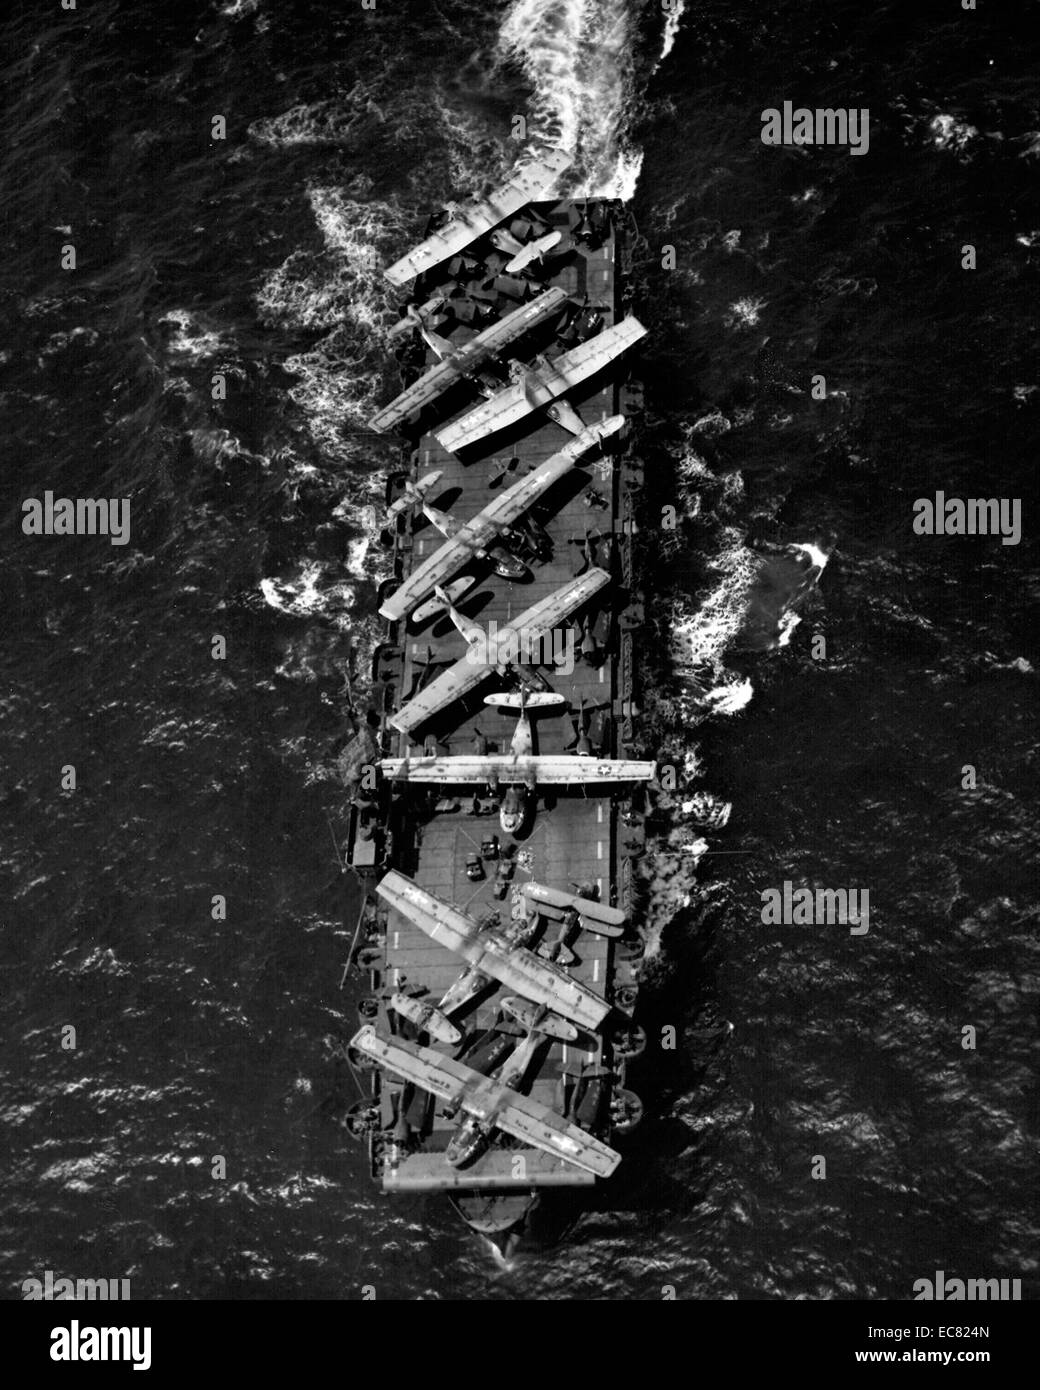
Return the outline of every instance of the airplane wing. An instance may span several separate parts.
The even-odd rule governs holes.
[[[563,754],[557,755],[538,755],[514,761],[527,764],[537,783],[549,785],[580,785],[603,782],[617,783],[652,780],[657,766],[653,761],[609,759]]]
[[[487,436],[498,432],[526,416],[535,408],[524,383],[517,383],[504,389],[454,422],[434,432],[434,436],[446,451],[457,453]]]
[[[495,779],[507,783],[534,783],[549,785],[586,785],[603,782],[617,783],[652,780],[657,766],[653,762],[607,759],[570,755],[542,755],[518,757],[508,754],[492,755],[425,756],[416,758],[384,759],[379,763],[384,776],[395,780],[452,784],[483,783]]]
[[[498,1111],[494,1121],[500,1129],[514,1137],[555,1155],[603,1179],[611,1175],[622,1159],[618,1153],[547,1106],[528,1096],[513,1092],[511,1100]]]
[[[364,1025],[354,1037],[350,1045],[371,1058],[388,1071],[426,1091],[451,1102],[461,1101],[463,1107],[509,1134],[600,1177],[609,1177],[620,1161],[620,1155],[542,1103],[489,1080],[471,1068],[440,1053],[406,1039],[388,1039],[378,1034],[372,1025]],[[474,1090],[474,1106],[467,1106],[467,1088]]]
[[[450,357],[436,362],[428,371],[370,419],[372,429],[383,432],[393,429],[397,424],[420,411],[422,407],[443,392],[459,374],[457,366]]]
[[[582,575],[532,605],[523,613],[497,629],[495,648],[488,653],[493,661],[497,652],[501,661],[509,660],[511,647],[522,637],[524,646],[533,648],[555,623],[562,621],[585,603],[610,582],[609,572],[595,566]]]
[[[426,1091],[451,1102],[458,1101],[473,1073],[471,1069],[430,1048],[422,1047],[405,1039],[392,1040],[378,1034],[373,1025],[369,1024],[362,1027],[352,1039],[350,1045],[396,1075]]]
[[[388,716],[388,722],[401,732],[407,733],[464,695],[479,684],[488,676],[490,668],[482,664],[469,660],[468,653],[435,677],[397,712]]]
[[[376,887],[377,895],[419,927],[430,938],[450,951],[474,963],[481,950],[474,945],[477,932],[476,923],[464,913],[421,888],[410,879],[395,870],[389,870]]]
[[[468,352],[472,348],[479,349],[483,353],[490,351],[495,352],[529,330],[548,320],[553,314],[561,310],[568,300],[567,292],[559,287],[552,287],[527,303],[511,311],[495,323],[486,328],[466,345],[464,351]]]
[[[594,337],[572,349],[551,363],[554,374],[564,378],[566,390],[593,375],[630,348],[647,334],[647,330],[637,319],[630,315],[621,321],[605,329]]]
[[[550,1009],[582,1027],[595,1030],[609,1011],[607,1002],[563,971],[524,948],[508,946],[498,941],[492,932],[479,931],[473,919],[419,886],[396,870],[390,870],[376,888],[377,895],[404,915],[429,937],[523,997]]]
[[[383,759],[379,764],[383,775],[393,780],[416,782],[435,782],[455,784],[486,783],[493,774],[493,758],[463,755],[451,757],[431,757]]]
[[[571,164],[571,158],[561,150],[551,150],[516,173],[507,183],[484,198],[477,199],[464,207],[458,215],[385,270],[384,274],[391,284],[399,286],[421,273],[433,269],[451,256],[462,251],[474,240],[529,203],[544,200],[558,178]]]
[[[478,940],[484,949],[478,963],[481,970],[497,979],[509,989],[538,1004],[543,1005],[581,1027],[593,1031],[598,1028],[609,1011],[608,1003],[557,966],[541,959],[526,948],[498,946],[490,934],[484,933]]]
[[[554,625],[564,619],[610,582],[610,574],[599,568],[592,569],[534,604],[517,618],[497,630],[494,648],[487,652],[488,663],[472,660],[469,652],[439,675],[397,712],[389,716],[389,724],[406,734],[476,686],[510,656],[509,647],[522,643],[529,652]]]
[[[539,260],[551,249],[557,246],[562,240],[562,233],[557,230],[549,233],[529,243],[522,245],[505,267],[506,274],[515,274],[523,269],[533,261]]]
[[[456,379],[470,370],[475,370],[486,357],[522,334],[544,322],[561,309],[568,299],[566,291],[553,287],[530,302],[515,309],[471,339],[448,357],[436,363],[416,381],[374,416],[370,422],[373,429],[384,432],[418,412],[445,390]]]
[[[529,373],[525,381],[507,387],[465,415],[435,432],[438,442],[448,451],[457,452],[521,419],[537,406],[544,405],[599,371],[645,336],[647,330],[631,315],[578,346],[546,365]]]

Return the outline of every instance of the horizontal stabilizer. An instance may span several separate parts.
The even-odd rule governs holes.
[[[401,495],[387,508],[387,520],[392,521],[397,515],[411,507],[418,506],[432,489],[438,484],[443,474],[443,470],[435,470],[424,475],[414,482],[405,482]]]
[[[552,692],[533,692],[529,693],[511,692],[501,692],[485,696],[484,703],[491,706],[497,706],[508,709],[539,708],[565,704],[567,699],[562,695]]]
[[[553,231],[538,239],[520,247],[504,269],[507,274],[515,274],[522,270],[534,261],[539,260],[562,240],[562,232],[558,231]]]
[[[455,604],[473,588],[478,581],[474,575],[453,580],[444,586],[444,592],[451,603]],[[438,614],[446,611],[446,605],[439,596],[428,600],[415,609],[412,620],[417,626]]]

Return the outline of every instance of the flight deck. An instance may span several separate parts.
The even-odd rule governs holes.
[[[354,815],[347,858],[373,888],[390,867],[465,915],[480,929],[527,931],[521,886],[540,883],[628,911],[630,923],[617,937],[584,929],[567,937],[567,974],[611,1007],[603,1026],[566,1041],[542,1037],[523,1081],[523,1093],[604,1140],[634,1125],[639,1100],[624,1086],[627,1067],[645,1044],[632,1020],[643,946],[632,914],[635,864],[644,844],[642,788],[594,781],[534,788],[532,809],[518,834],[503,833],[493,786],[382,782],[367,834],[359,833],[365,810]],[[643,478],[626,429],[587,451],[529,510],[520,552],[528,563],[522,579],[502,577],[492,552],[458,567],[454,605],[461,616],[492,635],[590,569],[611,577],[590,602],[557,620],[519,659],[527,684],[547,686],[566,702],[528,711],[536,755],[569,755],[587,769],[600,760],[641,757],[636,722],[633,638],[643,616],[632,573],[633,501]],[[597,1179],[571,1161],[501,1134],[474,1161],[455,1167],[444,1157],[459,1121],[426,1091],[386,1071],[373,1071],[373,1101],[367,1116],[374,1175],[386,1191],[445,1190],[476,1195],[591,1185]],[[389,719],[442,671],[467,658],[468,643],[446,608],[430,614],[419,603],[418,614],[387,624],[387,640],[376,653],[373,675],[384,701],[378,743],[384,759],[509,753],[519,712],[486,704],[483,697],[515,684],[490,667],[480,684],[404,733]],[[388,481],[388,504],[403,498],[414,481],[440,474],[423,499],[461,524],[479,515],[492,499],[548,460],[575,437],[540,410],[458,454],[445,450],[433,433],[481,404],[481,393],[462,380],[427,410],[406,472]],[[551,287],[559,287],[600,333],[627,317],[622,297],[628,228],[620,205],[561,203],[536,207],[537,226],[557,230],[572,249],[499,305],[502,314]],[[373,891],[363,909],[362,958],[372,989],[360,1014],[388,1035],[408,1029],[385,1002],[398,991],[432,1003],[444,998],[466,963]],[[492,1075],[502,1045],[522,1043],[526,1029],[502,1011],[507,988],[493,982],[453,1021],[466,1031],[463,1050],[437,1043],[444,1054]],[[639,389],[624,384],[628,368],[622,359],[566,393],[584,427],[639,408]],[[446,541],[419,505],[398,507],[393,540],[393,589]],[[503,355],[545,363],[566,350],[549,326]],[[532,952],[555,938],[565,913],[546,906],[536,932],[522,939]],[[446,290],[431,272],[415,286],[417,302]],[[455,347],[473,338],[476,327],[456,322],[448,338]],[[584,243],[574,234],[592,223],[600,229]],[[482,270],[500,269],[491,250]]]

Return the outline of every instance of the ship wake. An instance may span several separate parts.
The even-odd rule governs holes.
[[[528,134],[532,142],[563,147],[574,155],[578,181],[570,196],[630,199],[633,195],[644,156],[628,140],[626,129],[634,103],[633,56],[636,40],[634,21],[627,0],[514,0],[504,18],[497,43],[500,60],[517,62],[533,87]]]

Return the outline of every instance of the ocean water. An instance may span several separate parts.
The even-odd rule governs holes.
[[[70,11],[17,8],[6,16],[2,395],[7,451],[0,564],[9,633],[2,649],[2,1116],[6,1138],[0,1289],[12,1298],[28,1276],[127,1277],[140,1298],[332,1298],[479,1299],[741,1298],[904,1299],[922,1276],[1015,1277],[1036,1298],[1037,982],[1036,772],[1036,286],[1039,237],[1035,7],[874,6],[688,0],[671,14],[644,0],[516,0],[507,4],[194,3],[158,8],[104,0]],[[664,821],[648,872],[653,939],[646,1023],[679,1031],[641,1086],[650,1110],[615,1184],[582,1210],[563,1244],[522,1247],[507,1264],[464,1229],[441,1200],[383,1200],[340,1122],[358,1092],[342,1051],[356,1024],[352,991],[338,989],[358,900],[335,855],[345,807],[334,770],[351,695],[362,693],[382,556],[371,543],[389,446],[363,423],[395,382],[386,335],[397,302],[376,269],[417,233],[431,204],[503,177],[518,153],[509,131],[516,111],[529,114],[528,143],[559,139],[575,150],[574,191],[627,199],[645,240],[637,256],[640,315],[653,331],[644,358],[649,499],[680,506],[673,564],[657,577],[647,639],[682,628],[695,664],[662,687],[688,723],[679,751],[700,769],[694,785],[734,804],[724,832]],[[741,642],[761,544],[809,543],[836,536],[821,582],[777,644]],[[764,148],[758,113],[783,102],[870,108],[870,153]],[[19,504],[45,492],[131,498],[131,543],[24,536]],[[870,888],[870,933],[761,924],[761,890],[787,881]],[[912,503],[935,493],[1022,498],[1023,541],[914,536]]]

